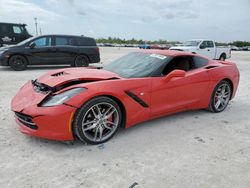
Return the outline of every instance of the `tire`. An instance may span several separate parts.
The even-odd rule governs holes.
[[[231,98],[232,93],[232,89],[231,86],[228,81],[222,80],[216,86],[211,96],[210,100],[209,109],[210,111],[215,113],[222,112],[227,106]]]
[[[78,55],[80,56],[76,56],[74,63],[74,66],[77,67],[88,67],[89,65],[89,60],[86,56],[82,55]]]
[[[74,119],[72,127],[74,133],[80,140],[89,144],[100,144],[105,142],[112,138],[115,134],[122,123],[122,115],[121,110],[119,106],[115,101],[110,98],[106,97],[97,97],[90,100],[84,104],[82,106],[76,113]]]
[[[12,69],[16,71],[21,71],[26,69],[27,67],[28,62],[26,58],[23,56],[19,55],[16,55],[12,56],[9,60],[9,64]]]
[[[226,59],[226,55],[225,54],[221,54],[220,58],[218,59],[221,61],[225,61]]]

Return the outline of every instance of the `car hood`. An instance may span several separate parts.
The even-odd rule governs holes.
[[[36,80],[39,83],[41,83],[53,88],[65,85],[69,86],[75,84],[79,83],[83,83],[97,81],[114,79],[118,79],[122,77],[112,72],[101,69],[80,68],[65,68],[67,69],[62,69],[54,71],[49,72]]]
[[[0,51],[5,51],[19,47],[16,45],[8,45],[6,46],[0,47]]]

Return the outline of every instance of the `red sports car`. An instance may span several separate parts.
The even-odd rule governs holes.
[[[119,127],[123,127],[127,128],[138,123],[177,112],[196,109],[208,109],[213,112],[221,112],[226,108],[229,102],[235,96],[239,81],[239,71],[234,63],[211,60],[201,56],[189,53],[177,51],[147,50],[132,52],[109,64],[102,69],[72,68],[56,70],[48,73],[35,80],[28,81],[20,90],[12,100],[11,107],[15,114],[16,121],[20,126],[20,131],[26,134],[49,139],[60,140],[72,140],[76,138],[91,144],[97,144],[105,142],[115,135]]]

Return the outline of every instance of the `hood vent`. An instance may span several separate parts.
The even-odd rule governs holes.
[[[63,76],[61,75],[66,75],[68,73],[63,72],[59,72],[54,74],[53,74],[50,76],[56,77]]]

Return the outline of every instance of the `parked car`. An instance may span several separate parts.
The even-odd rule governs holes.
[[[122,57],[107,65],[102,69],[73,68],[56,70],[50,72],[32,81],[28,81],[19,91],[12,100],[11,105],[11,109],[15,114],[15,118],[20,127],[21,132],[26,134],[49,139],[60,140],[70,140],[77,139],[92,144],[99,144],[107,141],[114,136],[120,126],[127,128],[141,122],[146,121],[162,116],[186,110],[208,109],[212,112],[222,112],[227,106],[230,100],[235,96],[239,80],[239,71],[234,63],[210,60],[199,55],[190,53],[167,50],[142,50],[137,52],[133,52]]]
[[[211,59],[218,59],[223,61],[226,59],[231,57],[231,48],[229,47],[218,47],[216,46],[214,41],[210,40],[198,39],[194,40],[192,40],[185,42],[184,42],[182,46],[171,47],[170,49],[173,50],[185,51],[197,54],[203,55]]]
[[[148,44],[141,44],[137,46],[141,49],[150,49],[150,45]]]
[[[241,49],[239,47],[235,46],[230,46],[231,50],[234,51],[239,51]]]
[[[26,28],[26,24],[8,23],[6,23],[0,22],[0,47],[4,45],[7,45],[16,44],[26,39],[31,37],[31,36],[28,32]]]
[[[54,65],[65,64],[73,66],[87,66],[91,63],[96,63],[100,61],[100,57],[99,50],[94,39],[92,38],[82,36],[60,35],[42,35],[44,36],[33,37],[26,40],[13,46],[9,46],[0,48],[0,65],[5,66],[9,66],[13,69],[18,71],[23,70],[29,65]]]

